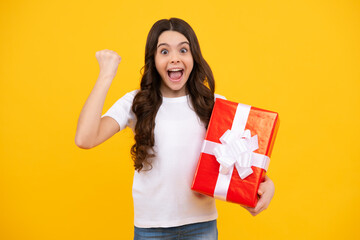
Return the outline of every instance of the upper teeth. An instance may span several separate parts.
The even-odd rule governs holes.
[[[170,69],[167,71],[181,71],[183,69]]]

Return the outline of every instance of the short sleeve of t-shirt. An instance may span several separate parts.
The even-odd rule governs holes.
[[[132,111],[132,106],[133,100],[138,91],[139,90],[134,90],[134,91],[126,93],[124,96],[119,99],[110,107],[106,113],[101,116],[101,118],[107,116],[108,116],[114,119],[119,125],[121,130],[125,129],[127,126],[133,129],[134,127],[135,115]]]

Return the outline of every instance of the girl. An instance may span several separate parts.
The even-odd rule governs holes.
[[[77,147],[88,149],[97,146],[127,126],[133,130],[135,135],[135,143],[131,149],[135,170],[133,182],[134,223],[134,239],[217,239],[217,212],[215,204],[215,199],[192,191],[190,188],[197,163],[201,147],[214,103],[215,98],[221,96],[214,94],[215,85],[213,75],[209,66],[202,56],[197,38],[193,30],[185,21],[175,18],[158,20],[152,27],[148,35],[145,50],[145,66],[139,89],[129,92],[122,97],[102,116],[101,115],[106,95],[113,79],[116,74],[121,58],[118,54],[110,50],[103,50],[95,53],[100,67],[100,73],[97,81],[80,114],[75,140]],[[260,198],[256,207],[252,208],[245,207],[252,215],[256,215],[268,206],[274,193],[274,186],[271,180],[267,177],[260,186],[259,191]]]

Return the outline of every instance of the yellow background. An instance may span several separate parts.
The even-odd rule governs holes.
[[[84,150],[77,147],[74,140],[78,116],[95,83],[99,70],[94,52],[104,49],[114,50],[123,58],[107,96],[103,113],[122,95],[138,87],[143,63],[146,37],[150,28],[157,20],[174,16],[185,19],[196,32],[204,56],[213,70],[216,81],[216,92],[231,100],[279,112],[281,120],[268,174],[275,184],[275,195],[268,209],[254,218],[238,205],[217,201],[218,215],[219,240],[239,239],[359,239],[360,193],[358,169],[360,168],[359,140],[360,98],[360,2],[355,0],[293,1],[148,1],[0,1],[0,98],[1,102],[0,137],[0,240],[110,239],[133,239],[133,211],[131,191],[133,171],[129,150],[133,142],[132,133],[128,128],[94,149]]]

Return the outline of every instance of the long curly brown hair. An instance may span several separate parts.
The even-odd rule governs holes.
[[[135,143],[131,149],[131,153],[135,169],[140,172],[146,164],[151,168],[151,164],[150,159],[154,157],[155,153],[153,148],[155,142],[154,138],[155,118],[159,108],[162,103],[162,95],[160,91],[161,78],[156,69],[155,62],[155,56],[158,39],[161,33],[165,31],[176,31],[184,35],[190,43],[190,49],[194,62],[193,68],[186,85],[186,93],[189,95],[192,107],[207,129],[214,103],[214,98],[215,84],[213,75],[211,70],[201,53],[199,43],[194,31],[188,23],[183,20],[176,18],[158,20],[152,27],[148,35],[145,50],[145,64],[143,68],[143,73],[140,85],[140,90],[135,96],[133,101],[132,110],[136,116],[137,120],[135,128]]]

